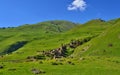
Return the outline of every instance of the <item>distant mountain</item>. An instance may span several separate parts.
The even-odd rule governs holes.
[[[55,20],[53,21],[47,21],[35,24],[30,25],[28,24],[18,27],[17,26],[16,30],[28,31],[26,30],[30,31],[34,30],[35,31],[41,31],[39,30],[46,32],[46,33],[53,32],[63,32],[68,30],[76,26],[78,24],[76,24],[72,22],[59,20]]]

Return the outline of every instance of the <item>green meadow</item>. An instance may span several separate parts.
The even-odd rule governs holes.
[[[62,21],[57,20],[53,21],[48,21],[30,25],[28,24],[27,24],[17,27],[0,28],[0,75],[119,75],[120,73],[120,19],[118,18],[119,19],[109,20],[111,21],[106,21],[99,19],[92,20],[87,22],[83,24],[78,24],[67,21]],[[62,47],[62,45],[66,45],[67,47],[66,51],[59,57],[53,58],[54,54],[49,54],[49,56],[41,53],[44,51],[47,53],[52,50],[57,49]],[[76,46],[73,48],[69,47],[71,43],[72,39],[74,41],[78,40],[80,44]]]

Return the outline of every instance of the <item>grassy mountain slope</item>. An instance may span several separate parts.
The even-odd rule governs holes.
[[[83,25],[78,26],[72,29],[71,30],[64,33],[61,33],[55,34],[54,33],[50,34],[52,33],[48,34],[50,33],[44,34],[42,32],[42,34],[35,31],[34,33],[29,33],[25,34],[30,30],[26,29],[25,30],[26,26],[25,27],[23,26],[17,29],[24,29],[21,31],[26,30],[28,30],[24,32],[26,33],[22,33],[15,35],[16,36],[10,38],[7,40],[3,41],[3,43],[0,43],[3,45],[3,49],[1,49],[6,51],[6,45],[4,44],[8,44],[8,46],[7,50],[8,50],[10,46],[11,48],[11,44],[14,44],[20,41],[27,41],[29,42],[22,47],[17,50],[13,53],[11,55],[7,56],[7,59],[14,59],[12,58],[17,59],[15,58],[20,59],[24,59],[28,56],[35,55],[37,54],[37,51],[49,50],[57,48],[61,46],[61,44],[65,44],[70,42],[73,39],[83,39],[89,37],[94,37],[92,36],[96,37],[97,36],[107,28],[110,26],[111,26],[111,24],[98,19],[90,21]],[[31,27],[28,29],[32,28],[34,27]],[[61,23],[56,22],[59,24]],[[48,23],[50,23],[49,21]],[[10,45],[9,43],[10,41]]]
[[[81,47],[80,47],[76,49],[76,53],[79,55],[83,55],[94,56],[120,56],[119,52],[120,54],[120,45],[119,47],[120,43],[120,20],[118,19],[114,20],[112,21],[114,21],[114,25],[111,26],[111,27],[107,29],[103,32],[97,37],[94,39],[93,39],[89,42]],[[86,51],[87,52],[82,53],[81,49],[82,51],[84,49],[87,48]],[[113,24],[113,22],[111,23]]]
[[[2,53],[3,52],[4,55],[4,53],[3,51],[5,50],[11,46],[12,45],[18,42],[22,41],[26,41],[30,42],[36,40],[40,40],[44,38],[44,41],[46,37],[47,38],[52,35],[59,34],[61,33],[59,32],[63,32],[68,30],[76,26],[76,24],[71,22],[65,21],[46,21],[48,22],[44,22],[32,25],[24,25],[16,28],[12,28],[0,29],[0,33],[1,39],[0,37],[1,42],[0,44],[1,46],[0,51],[2,55]]]
[[[24,75],[34,75],[32,69],[36,69],[43,70],[47,73],[40,74],[43,75],[119,75],[120,71],[119,66],[120,68],[120,59],[119,55],[120,51],[119,52],[120,46],[119,48],[120,42],[120,21],[119,19],[106,22],[102,20],[98,19],[94,20],[92,20],[82,25],[74,26],[69,28],[69,25],[64,24],[62,27],[61,21],[50,22],[46,23],[40,23],[46,25],[51,28],[47,28],[47,33],[46,30],[43,25],[42,29],[39,29],[39,26],[35,25],[30,25],[32,26],[27,25],[12,29],[4,29],[6,30],[1,29],[0,32],[1,39],[0,46],[1,46],[0,51],[3,52],[7,52],[7,50],[15,50],[11,53],[0,57],[0,65],[5,65],[3,69],[0,69],[0,74],[3,75],[11,75],[15,74],[17,75],[21,75],[21,73]],[[36,55],[41,51],[46,50],[44,51],[55,49],[61,47],[61,44],[66,44],[70,43],[71,40],[83,40],[87,38],[92,38],[92,39],[75,48],[74,53],[70,56],[74,56],[72,57],[60,58],[56,59],[36,60],[31,61],[27,61],[26,57]],[[59,23],[61,27],[60,31],[58,27],[59,25]],[[49,24],[47,23],[54,24],[52,25],[48,25]],[[12,47],[16,49],[12,49],[12,48]],[[66,29],[63,28],[66,27]],[[51,26],[53,27],[52,29]],[[61,32],[62,29],[62,34]],[[2,35],[5,34],[7,35]]]
[[[63,32],[68,30],[74,27],[75,25],[76,27],[76,24],[68,21],[56,20],[54,21],[48,21],[35,24],[31,25],[27,24],[19,27],[17,28],[16,29],[16,30],[23,31],[41,31],[39,30],[46,32],[44,33],[55,32]]]

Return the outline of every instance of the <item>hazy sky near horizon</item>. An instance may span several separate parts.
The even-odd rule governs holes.
[[[120,16],[120,0],[0,0],[0,27],[17,26],[25,24],[31,24],[40,22],[50,20],[67,20],[75,22],[83,23],[87,21],[92,19],[101,18],[105,20],[111,20],[109,19],[119,18]]]

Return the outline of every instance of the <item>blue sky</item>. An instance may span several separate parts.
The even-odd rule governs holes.
[[[76,0],[76,3],[78,6],[78,7],[76,6],[75,5],[75,0],[0,0],[0,27],[17,26],[25,24],[31,24],[40,22],[50,20],[67,20],[75,22],[83,23],[88,21],[89,20],[99,18],[101,18],[105,20],[111,20],[109,19],[119,18],[120,16],[120,0]],[[80,8],[79,8],[79,4],[82,8],[82,6],[78,1],[82,1],[80,3],[83,2],[83,8],[84,9]],[[77,7],[75,8],[73,7]],[[68,9],[69,8],[71,9]]]

